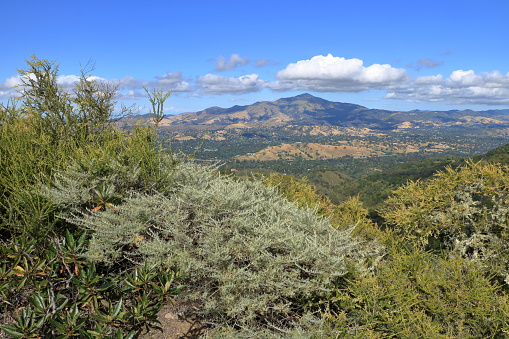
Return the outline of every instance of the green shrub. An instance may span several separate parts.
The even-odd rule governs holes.
[[[298,207],[258,181],[241,181],[219,175],[216,171],[186,162],[177,165],[172,174],[172,183],[162,194],[133,193],[125,197],[120,205],[100,211],[83,210],[80,214],[67,215],[65,219],[81,228],[93,231],[87,258],[114,266],[124,262],[162,264],[167,266],[178,265],[185,274],[185,284],[189,286],[189,301],[200,303],[205,321],[243,327],[287,327],[296,322],[304,312],[305,305],[315,298],[325,294],[343,281],[346,276],[363,267],[365,260],[376,253],[378,246],[374,243],[369,250],[351,237],[349,230],[339,231],[331,227],[327,220],[317,216],[316,211]],[[71,202],[73,190],[57,187],[49,192],[55,196],[68,195]],[[78,178],[74,178],[75,186],[80,186]]]
[[[114,88],[90,80],[89,76],[84,71],[75,86],[73,96],[57,84],[58,66],[53,62],[38,59],[33,55],[27,62],[28,66],[26,70],[20,70],[22,85],[18,87],[20,96],[5,106],[0,104],[0,182],[0,229],[3,233],[41,238],[53,228],[51,203],[34,193],[32,188],[40,182],[48,183],[55,170],[65,168],[78,150],[100,148],[110,133],[114,133],[113,126],[109,123],[115,103],[112,99],[116,92]]]
[[[353,197],[345,201],[338,205],[333,204],[328,197],[318,194],[315,187],[308,183],[307,178],[299,179],[293,176],[276,173],[272,173],[262,180],[267,185],[276,188],[278,192],[284,196],[290,201],[297,203],[301,207],[308,207],[317,209],[318,214],[325,217],[330,218],[331,225],[341,230],[349,229],[355,226],[353,230],[353,234],[367,240],[382,239],[386,235],[378,229],[368,217],[368,211],[364,208],[362,203],[357,197]]]
[[[18,238],[1,244],[0,253],[0,329],[13,338],[42,338],[56,337],[63,338],[91,338],[100,337],[131,338],[136,337],[146,329],[157,328],[157,314],[166,301],[178,293],[179,288],[174,286],[175,271],[147,265],[141,267],[122,269],[99,267],[82,257],[87,245],[86,234],[76,238],[67,232],[64,238],[55,236],[47,248],[41,250],[35,241]]]
[[[135,265],[127,261],[122,266],[110,267],[92,262],[83,256],[89,245],[89,235],[58,216],[89,211],[116,210],[115,206],[132,192],[145,192],[164,191],[171,181],[171,169],[177,161],[171,153],[167,154],[157,146],[156,131],[152,127],[132,126],[123,130],[116,127],[112,119],[116,88],[95,81],[84,71],[70,93],[57,84],[58,68],[55,63],[33,57],[28,62],[28,69],[20,71],[22,85],[18,87],[20,96],[6,105],[0,104],[0,321],[2,330],[13,338],[72,337],[86,338],[99,337],[133,338],[146,328],[155,327],[157,313],[170,296],[179,292],[173,287],[174,269],[151,265]]]
[[[57,172],[71,168],[81,173],[87,173],[89,182],[112,184],[120,192],[131,189],[148,191],[165,187],[169,179],[161,177],[171,172],[164,166],[171,165],[172,161],[160,161],[164,158],[174,159],[171,153],[163,155],[164,150],[156,148],[156,132],[153,128],[138,126],[122,130],[118,129],[113,122],[114,96],[117,90],[110,85],[92,80],[87,72],[83,71],[71,94],[57,84],[58,67],[55,63],[33,57],[27,61],[28,69],[20,71],[22,83],[18,88],[20,96],[6,105],[0,105],[0,233],[7,237],[20,235],[45,240],[45,235],[53,231],[61,232],[59,220],[55,218],[55,205],[34,188],[51,185]]]
[[[509,167],[501,165],[469,162],[464,166],[454,170],[450,168],[425,182],[412,182],[395,191],[394,195],[386,201],[381,213],[390,227],[405,240],[426,249],[437,250],[459,255],[487,266],[492,273],[497,273],[504,281],[509,282],[509,249],[507,240],[509,221]]]
[[[443,258],[418,250],[405,253],[395,254],[392,259],[379,267],[377,274],[353,281],[345,292],[338,291],[333,307],[338,311],[329,313],[330,327],[321,333],[322,337],[348,338],[505,338],[509,332],[509,301],[507,295],[501,290],[501,286],[493,282],[485,275],[485,271],[475,263],[463,258]]]

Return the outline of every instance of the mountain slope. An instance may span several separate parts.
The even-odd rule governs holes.
[[[404,163],[387,170],[377,173],[369,175],[353,181],[343,183],[337,186],[335,190],[335,196],[339,196],[344,197],[358,195],[368,208],[374,208],[390,195],[392,191],[408,182],[410,180],[425,180],[431,177],[436,173],[443,170],[448,166],[457,167],[465,164],[466,159],[455,157],[443,157],[441,158],[430,158],[420,161],[415,161]],[[509,143],[481,155],[473,156],[472,161],[483,161],[493,163],[499,163],[505,165],[509,165]]]
[[[166,117],[159,126],[196,126],[212,126],[223,127],[238,124],[251,127],[266,127],[286,125],[317,125],[379,129],[422,128],[455,126],[460,127],[472,127],[476,126],[489,127],[509,127],[509,110],[495,110],[478,112],[470,110],[434,111],[410,111],[406,112],[371,109],[359,105],[329,101],[309,94],[304,94],[293,97],[284,98],[271,102],[267,101],[259,102],[246,106],[234,106],[230,108],[212,107],[196,113],[187,113]]]

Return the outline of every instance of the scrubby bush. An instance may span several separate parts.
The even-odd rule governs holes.
[[[381,209],[388,230],[380,230],[367,216],[367,211],[356,197],[335,206],[305,181],[288,176],[274,174],[263,180],[241,180],[219,174],[215,169],[180,160],[156,145],[156,128],[138,127],[120,130],[111,122],[114,89],[92,81],[84,71],[72,94],[57,86],[55,63],[33,58],[23,76],[19,105],[0,106],[0,321],[2,330],[13,337],[133,337],[155,324],[157,312],[168,298],[180,292],[172,280],[180,269],[179,283],[186,284],[187,292],[180,300],[197,309],[202,321],[217,326],[210,333],[218,338],[277,337],[307,338],[318,337],[373,338],[391,337],[496,338],[509,334],[508,272],[509,262],[507,241],[509,168],[498,165],[470,163],[456,170],[449,169],[426,182],[413,182],[397,190]],[[154,90],[152,99],[164,100],[168,96]]]
[[[63,337],[68,338],[117,337],[135,338],[142,330],[155,326],[157,313],[177,290],[172,282],[175,268],[131,264],[113,267],[93,263],[84,256],[91,235],[60,218],[60,214],[88,210],[97,212],[115,207],[130,191],[150,192],[167,186],[175,158],[170,154],[164,155],[155,142],[155,130],[149,127],[134,127],[123,130],[117,128],[112,119],[115,88],[95,81],[84,71],[71,92],[57,85],[58,67],[52,62],[33,57],[28,61],[28,69],[20,71],[22,85],[18,88],[20,96],[6,105],[0,104],[0,326],[3,333],[15,338]],[[85,186],[71,186],[75,175]],[[69,190],[66,195],[49,195],[59,190]]]
[[[508,239],[509,213],[509,167],[501,165],[470,162],[457,169],[448,169],[425,182],[412,182],[400,188],[386,202],[380,212],[391,228],[405,240],[424,249],[443,251],[453,254],[457,254],[483,264],[490,268],[491,272],[495,273],[508,282],[509,252]]]
[[[441,257],[419,250],[412,250],[408,252],[393,253],[393,257],[380,266],[376,274],[353,281],[345,291],[338,291],[330,307],[338,312],[329,313],[330,326],[319,332],[321,337],[346,338],[505,338],[509,330],[509,299],[497,283],[493,283],[482,268],[467,259],[458,257]]]
[[[49,183],[55,170],[66,168],[69,162],[79,154],[87,155],[88,151],[105,147],[112,139],[121,137],[111,122],[115,102],[113,98],[116,92],[115,88],[91,79],[85,70],[70,93],[57,84],[58,67],[55,63],[32,56],[27,62],[27,69],[19,71],[22,84],[18,87],[19,97],[5,105],[0,106],[0,230],[7,234],[26,236],[41,238],[53,229],[52,204],[35,193],[32,187],[41,182]]]
[[[183,161],[172,172],[172,184],[162,193],[147,194],[134,192],[124,198],[122,204],[99,211],[84,210],[64,216],[67,221],[81,228],[94,231],[86,257],[92,260],[113,265],[127,261],[171,266],[177,264],[185,275],[190,294],[188,299],[199,304],[206,321],[244,327],[266,327],[275,326],[284,328],[296,323],[305,310],[305,305],[342,284],[347,276],[364,269],[365,260],[377,254],[377,245],[373,243],[369,249],[350,236],[350,230],[339,231],[331,227],[327,219],[318,217],[315,210],[300,208],[284,199],[272,188],[268,188],[258,181],[240,181],[220,175],[214,170]],[[48,194],[58,197],[75,192],[64,187],[53,187]],[[75,175],[73,187],[84,187]],[[69,196],[69,201],[78,200]]]
[[[13,338],[48,338],[52,337],[65,338],[135,338],[146,329],[157,328],[157,314],[162,307],[179,289],[173,282],[176,271],[159,267],[146,265],[139,267],[121,270],[97,266],[82,256],[87,247],[87,236],[74,237],[69,231],[64,237],[54,236],[43,252],[34,240],[16,238],[0,244],[0,329]]]
[[[284,196],[289,200],[296,203],[300,207],[309,207],[317,209],[319,215],[329,218],[331,225],[341,230],[349,229],[353,227],[353,234],[367,240],[381,239],[386,236],[368,217],[368,211],[364,208],[362,203],[357,197],[353,197],[345,201],[338,205],[333,204],[328,197],[318,194],[315,187],[308,183],[307,178],[299,179],[290,175],[285,175],[278,173],[272,173],[268,176],[262,179],[266,185],[276,188],[278,192]]]

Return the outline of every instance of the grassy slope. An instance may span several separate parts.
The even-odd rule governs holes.
[[[445,157],[443,158],[431,158],[420,161],[414,161],[398,165],[390,169],[366,176],[356,180],[342,183],[335,187],[334,192],[336,196],[341,196],[343,201],[350,196],[359,195],[360,200],[370,209],[373,210],[397,188],[410,180],[425,180],[437,172],[442,170],[448,166],[456,167],[465,163],[465,159],[457,157]],[[473,161],[484,161],[494,163],[509,164],[509,143],[484,154],[473,157]]]

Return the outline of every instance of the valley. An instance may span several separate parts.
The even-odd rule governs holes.
[[[509,142],[509,110],[502,110],[477,112],[472,110],[438,112],[424,111],[401,112],[376,110],[353,104],[332,102],[307,94],[303,94],[295,97],[279,99],[273,102],[260,102],[252,105],[227,108],[214,107],[195,113],[187,113],[167,117],[159,123],[158,132],[164,145],[183,154],[192,154],[196,162],[213,164],[225,173],[232,173],[239,176],[249,176],[253,173],[267,174],[273,172],[308,178],[320,193],[327,195],[335,202],[340,202],[360,189],[353,183],[367,176],[380,174],[406,163],[434,159],[451,159],[446,161],[438,161],[440,166],[452,163],[454,159],[461,159],[485,153]],[[384,198],[399,181],[391,179],[392,183],[381,189]],[[419,173],[419,165],[415,165],[412,173]],[[150,124],[150,117],[146,116],[144,120]],[[420,177],[416,174],[409,177]]]

